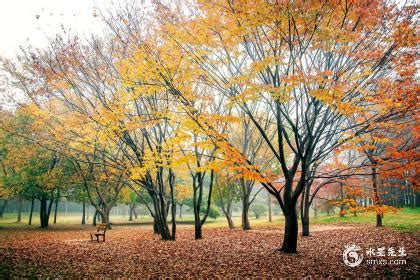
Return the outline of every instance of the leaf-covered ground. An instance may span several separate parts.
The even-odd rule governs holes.
[[[0,276],[48,276],[64,278],[87,277],[91,278],[106,277],[140,277],[159,278],[163,277],[182,278],[267,278],[294,277],[298,278],[306,276],[323,277],[339,276],[344,277],[359,276],[415,276],[419,266],[415,263],[418,256],[417,236],[384,228],[380,229],[369,226],[330,226],[317,226],[311,237],[299,238],[299,252],[294,255],[287,255],[276,251],[282,241],[282,231],[278,229],[261,229],[248,231],[220,229],[206,229],[202,240],[194,241],[192,228],[180,228],[176,241],[162,241],[148,229],[133,226],[117,227],[107,232],[107,241],[103,243],[90,242],[88,235],[92,228],[79,230],[70,228],[49,230],[0,230]],[[364,260],[357,268],[351,268],[343,264],[342,254],[345,245],[355,244],[365,249],[372,247],[404,247],[408,255],[404,257],[406,265],[367,265]]]

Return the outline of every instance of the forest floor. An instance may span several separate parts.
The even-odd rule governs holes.
[[[42,230],[38,228],[12,228],[0,230],[0,278],[20,277],[97,278],[111,277],[170,278],[273,278],[288,277],[299,278],[307,276],[320,277],[352,277],[387,276],[412,277],[419,273],[418,254],[418,235],[414,232],[403,232],[388,228],[377,228],[370,225],[344,224],[313,225],[311,237],[299,237],[297,254],[283,254],[277,250],[281,244],[283,233],[280,228],[259,228],[247,231],[216,228],[205,228],[202,240],[193,240],[194,230],[189,226],[179,227],[176,241],[161,241],[159,237],[151,232],[151,228],[132,226],[117,226],[106,232],[106,243],[89,242],[89,234],[92,230],[92,226],[78,227],[54,227],[48,230]],[[343,263],[343,251],[351,244],[359,245],[364,258],[360,265],[352,268]],[[386,257],[370,257],[365,254],[368,248],[394,248],[398,252],[399,248],[404,248],[406,256]],[[378,260],[376,264],[368,264],[368,260]],[[406,264],[390,264],[398,261]]]

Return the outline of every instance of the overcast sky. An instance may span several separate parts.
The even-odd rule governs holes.
[[[70,29],[82,38],[92,32],[97,33],[102,31],[102,24],[99,17],[94,17],[94,8],[104,9],[111,6],[115,3],[123,2],[125,0],[0,0],[0,56],[10,57],[15,55],[20,45],[26,45],[29,43],[35,47],[39,47],[46,44],[46,38],[60,32],[61,24]],[[401,4],[405,2],[404,0],[396,0],[397,3]]]
[[[6,57],[10,57],[15,55],[20,45],[30,44],[37,47],[45,45],[47,36],[53,36],[60,31],[62,24],[80,36],[87,35],[92,32],[96,33],[101,31],[102,24],[99,17],[94,17],[94,7],[98,7],[99,2],[103,7],[112,3],[111,0],[0,0],[0,56]]]

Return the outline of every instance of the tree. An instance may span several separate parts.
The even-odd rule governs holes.
[[[261,218],[259,217],[266,214],[267,210],[263,205],[255,204],[257,205],[253,205],[251,209],[254,214],[256,219],[257,219]]]
[[[175,196],[177,205],[178,203],[179,209],[179,218],[182,219],[182,207],[185,205],[192,205],[192,200],[191,202],[192,194],[192,190],[190,186],[183,184],[178,184],[175,190]]]
[[[20,199],[26,196],[32,199],[38,198],[41,204],[40,213],[41,228],[47,228],[49,224],[49,219],[54,198],[58,187],[63,177],[63,166],[57,154],[44,149],[29,141],[27,136],[31,135],[36,138],[40,132],[30,129],[35,121],[30,116],[26,115],[23,106],[18,112],[16,116],[9,117],[5,117],[2,123],[2,128],[7,134],[7,140],[4,149],[3,174],[7,174],[5,181],[14,182],[7,184],[13,188],[15,192],[19,193]],[[30,224],[32,219],[33,201],[31,202]],[[4,163],[9,161],[9,165]],[[18,221],[20,215],[18,213]]]
[[[371,113],[373,108],[386,107],[386,102],[399,96],[401,92],[396,86],[397,82],[392,72],[402,62],[397,59],[407,54],[406,49],[414,46],[412,8],[399,10],[382,1],[360,2],[329,2],[323,3],[311,1],[285,2],[258,1],[258,13],[252,13],[256,3],[222,1],[198,2],[197,8],[200,12],[194,18],[172,13],[170,7],[166,7],[162,30],[170,34],[164,38],[172,42],[199,67],[200,76],[205,83],[230,100],[231,104],[246,114],[260,133],[274,158],[279,162],[285,180],[282,188],[278,190],[269,182],[263,182],[264,187],[276,198],[286,218],[285,234],[281,250],[287,253],[296,253],[298,227],[296,211],[296,204],[317,162],[324,160],[340,145],[368,131],[371,124],[382,122],[394,114],[394,110]],[[275,121],[276,133],[275,141],[270,140],[271,131],[266,131],[250,108],[253,103],[267,103]],[[184,75],[177,76],[162,72],[161,77],[170,92],[185,104],[191,105],[186,92],[176,80]],[[160,51],[157,61],[169,69],[172,62],[166,61]],[[200,114],[196,111],[192,114],[189,106],[190,115],[198,121]],[[286,158],[286,147],[291,150],[291,158]],[[378,96],[374,89],[379,87],[383,87]],[[206,131],[214,133],[210,128],[207,122]]]
[[[233,203],[239,200],[240,196],[240,191],[237,185],[237,179],[235,175],[229,173],[229,171],[222,172],[221,171],[216,175],[215,184],[216,188],[215,191],[214,198],[220,206],[226,218],[228,223],[229,229],[234,229],[235,227],[232,218]]]

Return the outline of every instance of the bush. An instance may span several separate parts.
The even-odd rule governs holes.
[[[214,219],[215,219],[220,216],[220,211],[217,207],[211,206],[209,212],[208,217]],[[203,206],[201,208],[201,212],[203,215],[206,211],[206,208],[207,207]]]

